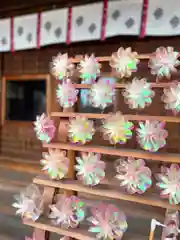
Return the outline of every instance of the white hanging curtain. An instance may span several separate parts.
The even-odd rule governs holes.
[[[89,4],[81,6],[73,7],[72,10],[72,23],[71,40],[72,42],[83,41],[93,40],[97,40],[101,38],[102,21],[103,13],[103,1],[99,3]]]
[[[179,35],[180,33],[180,1],[178,0],[164,0],[152,1],[153,0],[149,1],[148,9],[147,26],[146,31],[146,35],[153,36],[172,36]]]
[[[65,9],[61,9],[44,12],[41,15],[41,20],[40,41],[40,45],[43,46],[53,44],[62,43],[66,42],[67,37],[68,21],[68,8],[63,8]]]
[[[11,49],[11,19],[9,18],[7,19],[1,19],[0,22],[0,52],[4,52],[12,50]]]
[[[121,35],[139,35],[141,26],[141,22],[143,6],[143,0],[120,0],[118,1],[109,1],[108,4],[107,20],[106,33],[106,38]]]
[[[36,48],[37,46],[37,37],[38,19],[38,14],[28,14],[30,15],[26,15],[17,17],[14,18],[14,35],[13,33],[14,39],[14,50],[19,50]]]

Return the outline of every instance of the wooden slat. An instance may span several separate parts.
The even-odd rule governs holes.
[[[27,225],[32,227],[37,228],[51,232],[56,233],[60,235],[64,235],[65,236],[74,238],[78,240],[95,240],[95,235],[91,234],[93,233],[88,232],[88,230],[85,226],[83,227],[78,228],[74,229],[70,228],[66,230],[67,229],[63,229],[58,226],[52,225],[51,221],[41,218],[41,219],[35,222],[34,222],[30,220],[23,220],[23,223]],[[147,238],[147,236],[142,236],[134,234],[129,233],[125,233],[123,237],[123,240],[146,240]]]
[[[21,163],[30,164],[35,166],[39,166],[39,161],[34,160],[30,160],[19,158],[14,157],[13,155],[7,156],[0,155],[0,163],[1,161],[10,162],[15,164],[17,163]]]
[[[161,83],[151,83],[151,87],[154,88],[165,88],[171,86],[172,82],[163,82]],[[90,89],[92,85],[90,84],[74,84],[75,88],[80,89]],[[115,86],[116,89],[120,89],[125,88],[126,84],[117,83]]]
[[[109,62],[111,58],[111,56],[104,56],[100,57],[96,57],[99,62]],[[83,55],[79,55],[74,58],[71,58],[72,62],[74,63],[78,63],[83,59]],[[140,54],[139,56],[138,54],[138,59],[145,59],[143,60],[149,59],[152,54]]]
[[[25,163],[17,163],[0,160],[0,169],[4,169],[13,170],[19,172],[23,172],[31,174],[36,174],[40,173],[40,167],[38,165]]]
[[[17,193],[18,192],[29,185],[31,183],[26,181],[22,180],[24,181],[20,181],[5,179],[0,179],[0,191],[13,193]]]
[[[34,222],[30,220],[23,220],[23,223],[29,226],[33,226],[32,227],[41,229],[47,231],[70,237],[80,240],[94,240],[94,238],[92,234],[90,233],[88,233],[87,229],[79,229],[81,228],[73,229],[69,228],[68,230],[60,228],[60,227],[52,225],[51,221],[49,220],[41,219],[41,221],[38,221]]]
[[[133,149],[116,149],[112,147],[107,147],[95,146],[90,144],[86,145],[78,145],[70,143],[52,143],[48,144],[44,144],[43,146],[46,148],[58,148],[66,150],[71,150],[83,152],[92,152],[109,155],[121,156],[126,157],[130,157],[132,156],[136,158],[142,158],[144,159],[156,161],[171,162],[179,163],[180,161],[180,154],[160,153],[151,153],[146,151]]]
[[[170,205],[168,201],[160,199],[160,197],[156,194],[151,194],[153,193],[141,195],[131,195],[124,192],[119,188],[117,189],[113,189],[113,186],[112,186],[108,188],[108,186],[104,184],[99,185],[96,187],[90,188],[86,186],[84,186],[81,182],[76,180],[71,180],[57,181],[49,180],[46,176],[42,176],[34,179],[34,183],[45,186],[47,186],[68,190],[72,190],[77,192],[81,192],[98,196],[122,200],[134,202],[147,205],[164,208],[168,208],[180,210],[180,206],[178,205]]]
[[[137,121],[143,121],[147,120],[156,121],[158,120],[159,121],[167,122],[180,123],[180,117],[170,116],[155,116],[137,115],[123,115],[126,120]],[[65,117],[69,118],[74,117],[84,117],[92,119],[104,119],[112,115],[110,114],[104,114],[86,113],[79,113],[73,112],[75,113],[57,112],[52,112],[51,115],[53,117]]]

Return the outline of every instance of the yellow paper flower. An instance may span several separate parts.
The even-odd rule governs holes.
[[[77,117],[70,120],[69,129],[69,136],[72,141],[72,142],[76,143],[81,142],[79,143],[85,144],[87,142],[92,140],[92,136],[94,135],[95,131],[93,121],[91,121],[87,119],[84,117]]]
[[[115,69],[118,74],[120,78],[126,77],[127,78],[131,76],[132,74],[132,72],[136,72],[137,70],[137,64],[141,61],[139,61],[137,52],[132,52],[132,51],[130,47],[125,49],[122,47],[120,48],[119,48],[117,52],[113,53],[110,60],[110,66]]]
[[[116,112],[118,113],[112,115],[106,119],[105,120],[103,123],[103,127],[102,130],[106,139],[107,136],[111,144],[116,144],[118,143],[123,144],[127,142],[127,140],[131,138],[132,137],[132,133],[133,123],[128,121],[124,119],[123,115],[119,112]]]

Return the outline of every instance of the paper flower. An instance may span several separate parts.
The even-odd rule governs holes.
[[[45,152],[43,154],[43,160],[42,158],[41,163],[43,166],[43,170],[48,172],[48,175],[53,179],[60,179],[64,178],[67,173],[68,173],[69,164],[70,160],[69,159],[66,155],[66,151],[62,151],[58,149],[49,149],[49,153]]]
[[[60,240],[70,240],[70,237],[64,236],[65,237],[60,238]]]
[[[160,148],[164,147],[166,143],[166,139],[168,135],[168,134],[167,130],[164,129],[165,123],[163,122],[156,121],[152,121],[152,122],[148,120],[147,119],[145,123],[141,122],[139,122],[139,127],[141,127],[137,129],[137,140],[142,148],[151,152],[155,152],[159,150]]]
[[[67,77],[71,76],[73,73],[74,68],[74,64],[72,64],[72,60],[68,58],[68,54],[63,54],[59,53],[56,57],[54,57],[52,62],[51,65],[52,73],[58,80],[62,80]]]
[[[162,190],[161,193],[161,197],[169,199],[170,204],[179,204],[180,202],[180,168],[178,164],[171,164],[169,168],[167,167],[161,167],[161,173],[157,174],[156,177],[158,181],[156,185]]]
[[[171,77],[171,73],[173,73],[177,72],[177,71],[176,67],[180,65],[180,60],[179,62],[178,57],[179,53],[174,51],[174,48],[172,47],[166,47],[168,48],[162,47],[158,47],[160,48],[157,48],[155,53],[151,55],[148,65],[151,69],[151,74],[153,75],[157,75],[158,78],[166,77],[169,78]]]
[[[138,159],[136,160],[132,157],[130,157],[126,160],[123,158],[117,160],[116,163],[116,170],[118,174],[116,176],[117,179],[121,181],[120,186],[126,187],[128,193],[132,194],[136,193],[140,194],[145,192],[152,184],[151,175],[151,171],[146,165],[144,160],[142,159]]]
[[[87,142],[92,140],[92,136],[94,135],[95,131],[93,121],[91,121],[87,119],[84,117],[77,117],[72,119],[71,119],[69,124],[69,128],[68,133],[69,131],[69,136],[74,143],[78,143],[79,142],[83,144],[85,144]]]
[[[16,202],[11,205],[19,210],[16,211],[16,214],[21,216],[21,217],[35,221],[39,218],[43,211],[43,206],[42,195],[38,187],[37,186],[32,184],[19,194],[14,197],[16,201]]]
[[[49,218],[53,219],[53,223],[57,225],[59,225],[63,228],[67,228],[66,229],[70,227],[72,228],[76,228],[79,224],[80,222],[84,220],[85,214],[85,203],[75,196],[67,197],[65,195],[61,195],[56,204],[50,206],[51,212],[49,216]]]
[[[60,105],[64,108],[69,108],[74,106],[74,105],[77,101],[77,96],[79,91],[77,90],[76,89],[74,84],[72,84],[70,79],[65,80],[67,81],[63,81],[63,83],[58,85],[58,88],[56,92],[57,99]]]
[[[132,81],[132,83],[128,83],[125,88],[125,92],[124,90],[123,95],[125,98],[127,103],[132,109],[139,108],[143,109],[144,108],[148,106],[152,103],[152,98],[154,97],[155,93],[151,88],[150,84],[148,83],[147,83],[146,79],[140,79],[134,78]]]
[[[101,180],[105,177],[105,165],[104,161],[101,161],[100,156],[101,158],[100,154],[90,153],[83,153],[82,152],[81,157],[77,157],[76,160],[78,164],[74,166],[77,172],[77,178],[84,182],[85,185],[91,185],[91,186],[99,184]]]
[[[119,211],[119,209],[115,206],[111,204],[106,205],[102,203],[97,206],[92,208],[92,215],[88,220],[93,226],[89,228],[89,232],[97,233],[96,238],[97,239],[121,239],[128,226],[126,220],[126,218],[123,212]]]
[[[97,59],[93,54],[89,57],[88,55],[85,55],[85,58],[82,60],[81,60],[79,65],[78,68],[81,75],[80,76],[82,80],[88,80],[93,79],[95,80],[100,74],[100,64],[99,64]]]
[[[109,82],[108,81],[104,82],[105,81],[101,80],[96,83],[93,84],[90,90],[89,96],[93,107],[104,109],[108,106],[112,104],[115,94],[115,86]]]
[[[125,49],[122,47],[120,48],[119,48],[117,52],[112,54],[110,61],[110,66],[115,69],[118,74],[119,74],[120,78],[126,77],[127,78],[131,76],[132,74],[132,72],[136,72],[137,70],[137,63],[138,65],[140,61],[139,61],[137,52],[132,52],[131,48],[130,47]]]
[[[162,96],[162,100],[165,104],[165,109],[170,110],[172,110],[175,115],[180,112],[180,83],[176,82],[173,82],[171,86],[168,88],[164,88],[164,95]]]
[[[112,115],[106,119],[104,120],[103,125],[102,131],[104,134],[105,139],[107,137],[109,140],[111,144],[118,144],[116,143],[124,144],[128,141],[127,140],[131,138],[132,136],[133,123],[125,120],[123,116],[120,112],[116,112],[118,113]]]
[[[36,121],[34,123],[35,127],[34,129],[36,133],[37,138],[43,142],[48,143],[54,138],[56,129],[54,123],[54,121],[52,120],[43,113],[41,116],[37,116],[36,119]]]
[[[163,229],[162,236],[162,240],[176,240],[178,239],[179,231],[179,212],[175,210],[169,209],[168,211],[167,209],[164,225],[166,226]]]

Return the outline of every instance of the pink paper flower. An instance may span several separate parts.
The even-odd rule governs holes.
[[[137,63],[138,65],[140,61],[139,61],[137,52],[132,52],[131,48],[126,48],[125,50],[122,46],[121,48],[119,48],[117,52],[112,54],[110,61],[110,66],[115,69],[118,74],[120,77],[121,78],[125,77],[127,78],[131,76],[133,72],[136,72],[137,70]]]
[[[173,82],[171,86],[168,88],[164,88],[164,95],[162,96],[162,100],[165,104],[165,109],[170,110],[172,110],[175,115],[180,112],[180,83],[178,82]]]
[[[131,138],[132,136],[133,123],[125,120],[123,116],[120,112],[116,112],[118,113],[113,114],[109,117],[103,121],[103,126],[102,131],[104,134],[105,139],[107,137],[109,140],[111,144],[118,144],[116,143],[124,144],[128,141],[127,140]]]
[[[161,169],[161,173],[157,174],[157,176],[156,176],[158,181],[156,185],[162,190],[161,193],[161,197],[169,199],[170,204],[179,204],[180,202],[180,166],[177,164],[170,164],[172,165],[168,168],[169,167],[162,167]]]
[[[77,90],[76,89],[74,84],[72,84],[70,79],[65,80],[67,81],[63,81],[63,83],[58,85],[58,88],[56,92],[57,99],[60,105],[64,108],[69,108],[74,106],[74,105],[77,101],[77,96],[79,91]]]
[[[84,220],[85,216],[85,203],[75,196],[67,197],[65,195],[61,195],[56,204],[50,206],[51,212],[49,216],[49,218],[53,219],[53,223],[57,225],[59,225],[63,228],[67,228],[66,229],[70,227],[72,228],[76,228],[79,224],[80,222]]]
[[[36,133],[37,138],[43,142],[48,143],[54,138],[56,129],[54,123],[54,121],[52,120],[43,113],[41,116],[37,116],[36,119],[36,121],[34,123],[35,127],[34,129]]]
[[[14,199],[15,197],[16,202],[11,205],[19,210],[16,211],[16,214],[21,216],[21,217],[35,221],[39,218],[43,211],[43,206],[42,195],[39,189],[36,185],[33,184],[29,186],[23,191],[19,193],[21,194],[15,196]]]
[[[117,179],[120,180],[120,186],[122,186],[126,188],[128,192],[128,193],[132,194],[136,193],[141,194],[145,192],[152,184],[151,175],[151,171],[146,165],[144,160],[143,159],[139,159],[135,160],[133,157],[129,157],[128,160],[127,160],[123,158],[117,160],[116,165],[116,170],[118,174],[116,176]]]
[[[101,158],[100,154],[90,153],[83,153],[82,152],[81,157],[77,157],[76,160],[78,164],[74,166],[77,172],[77,178],[84,182],[85,185],[91,185],[91,186],[99,184],[101,180],[105,177],[105,165],[104,161],[101,161],[100,156]]]
[[[96,239],[121,239],[128,226],[126,220],[126,218],[123,212],[119,211],[119,209],[115,206],[111,204],[106,205],[102,203],[96,207],[93,207],[91,211],[92,211],[92,217],[88,218],[88,220],[93,226],[89,228],[89,232],[96,233]]]
[[[75,143],[79,143],[77,142],[84,144],[87,142],[92,140],[92,136],[94,135],[95,131],[93,121],[91,121],[87,119],[84,117],[77,117],[70,120],[69,129],[69,131],[68,129],[70,139]]]
[[[49,153],[45,152],[43,154],[43,160],[42,158],[41,163],[43,166],[43,170],[48,172],[48,174],[52,179],[56,179],[58,180],[64,178],[68,172],[69,164],[70,160],[69,159],[66,155],[67,155],[66,151],[62,151],[58,149],[49,149]]]
[[[148,106],[152,103],[152,98],[154,97],[155,93],[151,88],[151,84],[147,83],[146,79],[142,78],[143,79],[134,78],[131,83],[126,84],[125,91],[124,89],[123,96],[124,96],[126,101],[130,108],[134,109],[139,108],[143,109],[144,108]]]
[[[63,54],[59,53],[56,57],[54,57],[52,62],[51,64],[52,74],[59,80],[63,80],[64,78],[72,76],[74,69],[74,64],[72,64],[72,60],[68,58],[68,54]]]
[[[155,53],[151,55],[148,65],[151,69],[151,74],[153,75],[157,75],[158,78],[166,77],[169,78],[171,77],[171,73],[173,73],[177,72],[177,71],[176,67],[180,65],[180,60],[179,62],[178,57],[179,53],[174,51],[174,48],[172,47],[166,47],[168,48],[162,47],[158,47],[160,48],[157,48]]]
[[[91,56],[85,55],[85,58],[82,60],[81,60],[79,65],[78,68],[81,75],[80,76],[82,80],[88,80],[93,79],[95,80],[100,74],[100,64],[99,64],[97,59],[92,53]]]
[[[90,98],[90,102],[91,102],[93,107],[104,109],[108,106],[112,104],[115,96],[115,86],[109,82],[108,81],[104,82],[103,80],[99,80],[98,82],[93,84],[90,90],[89,96]]]
[[[145,123],[141,122],[139,122],[139,127],[137,130],[137,140],[142,148],[151,152],[155,152],[159,150],[160,148],[164,147],[166,143],[166,139],[168,135],[168,134],[167,130],[164,129],[165,123],[163,122],[156,121],[152,121],[146,120],[146,122]]]

